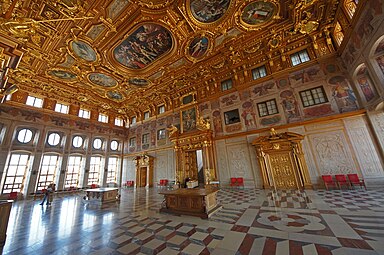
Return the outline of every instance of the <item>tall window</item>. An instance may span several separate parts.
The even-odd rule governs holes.
[[[260,66],[262,67],[257,67],[259,68],[252,69],[252,74],[253,80],[255,80],[266,76],[267,74],[265,66]]]
[[[43,104],[43,99],[32,96],[28,96],[27,99],[26,104],[30,106],[41,108],[42,108]]]
[[[116,117],[115,120],[115,125],[118,126],[123,126],[123,119],[119,118]]]
[[[328,102],[326,95],[322,86],[318,87],[303,91],[300,92],[301,99],[304,107],[308,107],[314,105],[320,104]]]
[[[305,49],[303,50],[293,54],[290,56],[292,63],[293,66],[295,66],[305,62],[310,61],[310,59],[307,51]]]
[[[278,110],[275,99],[274,99],[272,100],[271,100],[259,103],[257,105],[259,113],[259,116],[262,117],[275,114],[278,113]]]
[[[2,189],[2,194],[6,193],[15,192],[21,192],[23,188],[23,185],[29,164],[30,155],[28,154],[22,154],[12,153],[9,161],[5,175],[5,179],[3,188]]]
[[[82,157],[80,156],[70,156],[68,159],[67,171],[66,174],[65,183],[64,187],[66,188],[73,187],[78,187],[79,182],[79,178],[82,165]]]
[[[134,117],[131,118],[131,124],[136,124],[137,123],[137,119],[135,115]]]
[[[161,114],[165,112],[165,106],[164,105],[160,105],[159,107],[158,105],[158,114]]]
[[[352,18],[355,13],[357,8],[358,0],[345,0],[344,2],[344,6],[350,18]]]
[[[58,103],[56,103],[55,107],[55,111],[58,112],[62,113],[67,114],[69,109],[69,106],[64,104]]]
[[[136,145],[136,139],[137,138],[133,137],[129,139],[129,147],[135,147]]]
[[[162,140],[166,139],[166,134],[165,129],[159,129],[157,132],[157,140]]]
[[[232,88],[232,79],[229,79],[221,82],[221,87],[222,91],[228,90]]]
[[[104,114],[100,113],[98,117],[98,120],[99,122],[108,123],[108,116]]]
[[[143,134],[142,137],[142,144],[144,145],[145,144],[149,144],[149,133],[145,134]]]
[[[43,158],[41,165],[40,170],[39,178],[38,179],[37,190],[41,190],[47,188],[49,184],[54,183],[59,161],[59,156],[55,155],[44,155]]]
[[[107,183],[116,183],[117,179],[116,178],[118,170],[118,158],[116,157],[110,157],[108,160],[108,166],[107,179]]]
[[[339,22],[337,22],[334,30],[334,37],[338,45],[340,46],[344,38],[344,34],[342,30],[342,28]]]
[[[82,118],[89,119],[90,119],[90,111],[85,109],[81,109],[79,110],[79,114],[78,116]]]
[[[151,112],[147,111],[145,112],[144,113],[144,118],[145,120],[150,118],[150,113]]]
[[[99,178],[102,167],[102,157],[98,156],[92,156],[90,162],[90,166],[88,180],[88,184],[86,185],[99,184]]]

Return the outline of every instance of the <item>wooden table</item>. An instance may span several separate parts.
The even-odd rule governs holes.
[[[158,192],[164,196],[164,200],[160,212],[165,212],[180,215],[182,214],[187,215],[197,216],[203,218],[207,218],[221,207],[217,202],[217,192],[220,190],[216,188],[204,188],[200,189],[180,189]]]
[[[101,203],[108,202],[113,202],[117,200],[118,192],[118,188],[95,188],[93,189],[89,189],[85,190],[86,194],[87,195],[83,198],[86,200],[96,199],[100,201]]]

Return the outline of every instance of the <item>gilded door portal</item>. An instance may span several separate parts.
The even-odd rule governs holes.
[[[140,182],[139,186],[141,187],[145,187],[147,182],[147,167],[141,167],[140,170]]]
[[[262,178],[264,188],[287,189],[312,189],[312,186],[305,160],[303,151],[301,145],[301,141],[305,138],[302,135],[290,132],[278,133],[272,128],[269,135],[256,138],[252,143],[255,147]]]
[[[298,187],[290,155],[289,153],[280,153],[278,154],[273,154],[269,155],[270,164],[272,175],[274,186],[279,189],[294,189]]]

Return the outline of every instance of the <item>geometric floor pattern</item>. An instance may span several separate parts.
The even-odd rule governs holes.
[[[121,189],[121,202],[103,205],[82,200],[84,194],[80,193],[68,196],[56,197],[50,206],[41,206],[38,201],[27,200],[15,202],[12,208],[5,245],[1,250],[3,254],[92,254],[96,255],[115,254],[156,254],[171,255],[175,254],[258,255],[326,255],[330,254],[341,255],[384,255],[384,189],[370,190],[319,190],[315,191],[242,189],[221,189],[217,197],[223,208],[208,219],[186,216],[176,216],[158,213],[163,199],[157,188]]]

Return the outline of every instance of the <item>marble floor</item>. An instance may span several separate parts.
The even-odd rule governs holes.
[[[157,188],[121,189],[121,201],[104,206],[83,200],[83,193],[55,197],[51,205],[40,206],[39,201],[27,200],[15,202],[12,208],[5,245],[0,251],[4,254],[92,254],[96,255],[115,254],[156,254],[171,255],[175,254],[258,255],[318,255],[373,255],[384,254],[384,190],[374,190],[328,191],[322,190],[301,192],[297,191],[283,191],[273,192],[269,190],[247,189],[222,189],[219,193],[219,200],[224,207],[207,220],[188,216],[175,216],[158,213],[162,200]]]

